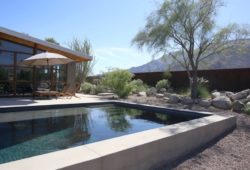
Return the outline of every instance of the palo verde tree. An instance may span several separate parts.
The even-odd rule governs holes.
[[[94,64],[94,59],[93,57],[92,61],[76,63],[76,81],[79,83],[83,83],[86,79],[86,77],[92,73],[93,67],[95,63]],[[80,40],[76,38],[74,38],[68,45],[72,50],[77,51],[85,55],[92,56],[93,56],[93,51],[92,46],[89,40],[87,39],[86,39],[83,41]]]
[[[56,44],[57,45],[61,45],[52,37],[48,37],[44,39],[46,40],[45,41]]]
[[[245,27],[242,27],[236,24],[231,24],[223,28],[218,29],[216,26],[216,15],[219,8],[223,6],[223,2],[219,0],[165,0],[158,9],[151,14],[147,19],[145,28],[136,35],[132,42],[140,48],[146,47],[151,50],[162,53],[167,57],[171,57],[186,69],[190,81],[191,95],[193,99],[197,98],[198,77],[197,72],[200,63],[205,59],[215,54],[221,53],[226,49],[231,48],[236,43],[240,43],[245,41],[239,41],[250,36],[249,29]]]

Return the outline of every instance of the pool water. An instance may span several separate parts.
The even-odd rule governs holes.
[[[42,110],[21,112],[5,113],[0,114],[0,163],[3,163],[42,154],[82,145],[111,138],[155,128],[184,121],[190,120],[192,118],[169,116],[171,115],[160,113],[155,113],[136,109],[128,108],[112,105],[96,105],[98,106],[68,108],[60,109]]]

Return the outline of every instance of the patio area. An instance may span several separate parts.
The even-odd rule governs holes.
[[[31,97],[27,97],[19,98],[21,97],[15,98],[10,97],[8,98],[0,98],[0,109],[3,108],[8,107],[33,106],[51,105],[60,104],[67,104],[84,103],[97,102],[106,101],[106,99],[102,97],[94,95],[85,95],[78,93],[77,92],[76,96],[69,97],[65,97],[51,98],[32,99]]]

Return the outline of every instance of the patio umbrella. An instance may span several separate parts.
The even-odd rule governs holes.
[[[38,54],[37,54],[30,57],[24,60],[23,63],[28,64],[26,65],[31,65],[35,66],[40,65],[48,65],[46,66],[53,65],[66,64],[73,61],[73,60],[70,59],[62,55],[54,53],[46,52]]]
[[[24,60],[23,63],[27,65],[40,66],[45,66],[47,65],[49,71],[49,66],[52,65],[56,65],[65,64],[74,61],[62,55],[54,53],[46,52],[43,53],[40,53],[32,56]]]

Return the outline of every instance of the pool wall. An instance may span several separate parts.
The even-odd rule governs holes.
[[[211,114],[211,116],[204,117],[185,122],[141,132],[93,143],[68,149],[32,157],[3,164],[0,164],[0,169],[60,169],[71,170],[75,169],[94,170],[105,170],[116,169],[120,170],[137,169],[148,169],[159,166],[159,164],[171,162],[183,157],[201,148],[209,143],[230,132],[236,127],[236,117],[224,117]],[[174,111],[188,114],[189,112],[195,114],[196,112],[186,111],[188,112],[176,110]],[[147,105],[141,105],[133,104],[134,106],[141,107],[153,107]],[[154,107],[156,109],[164,109],[161,107]],[[197,112],[198,114],[208,114],[210,113],[201,113]],[[120,103],[125,105],[130,103]]]

